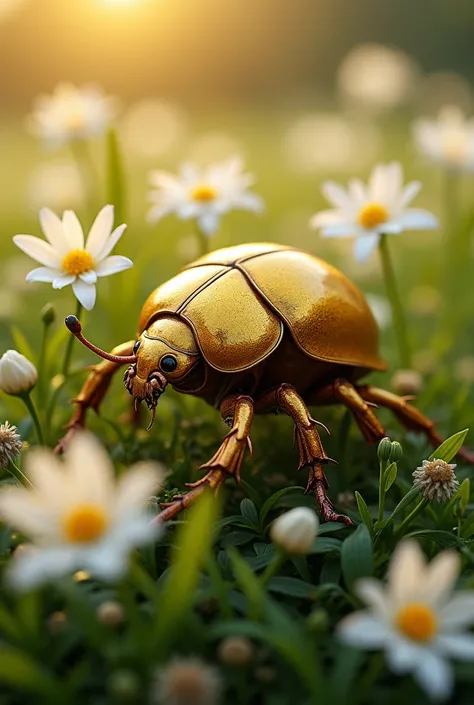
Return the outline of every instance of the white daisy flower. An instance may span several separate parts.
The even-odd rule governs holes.
[[[82,227],[75,213],[69,210],[64,211],[62,220],[48,208],[41,209],[39,216],[40,224],[48,242],[30,235],[16,235],[13,239],[14,243],[29,256],[44,265],[29,272],[26,278],[27,282],[44,282],[51,283],[56,290],[72,284],[74,294],[80,303],[89,311],[94,307],[96,296],[95,285],[98,277],[105,277],[130,268],[133,264],[129,258],[117,255],[108,256],[127,227],[124,223],[113,230],[114,207],[108,204],[99,213],[90,230],[86,243]]]
[[[149,195],[151,201],[156,204],[149,211],[149,221],[155,223],[165,216],[174,213],[182,220],[196,220],[199,228],[207,236],[213,236],[218,229],[221,217],[233,209],[238,209],[259,212],[263,210],[263,200],[247,190],[256,182],[252,174],[244,173],[242,158],[236,157],[201,170],[195,164],[187,164],[182,167],[179,176],[160,171],[152,171],[150,177],[151,183],[154,188]]]
[[[77,87],[68,83],[59,83],[51,95],[44,95],[38,96],[35,102],[32,114],[27,118],[27,125],[32,133],[40,137],[51,147],[59,147],[76,140],[85,140],[102,135],[105,131],[117,112],[117,102],[115,98],[105,95],[99,87],[92,85]]]
[[[460,108],[453,106],[445,106],[439,113],[437,119],[419,119],[414,124],[414,140],[419,151],[432,162],[439,164],[452,171],[474,171],[474,118],[467,119]]]
[[[35,489],[13,488],[0,490],[0,516],[32,541],[33,549],[18,557],[11,565],[9,577],[12,584],[19,589],[28,589],[82,569],[101,580],[114,581],[120,578],[127,570],[130,551],[135,547],[151,541],[157,536],[156,522],[152,525],[145,509],[146,500],[159,488],[162,477],[153,463],[143,464],[131,469],[116,480],[113,466],[106,452],[94,437],[84,432],[74,437],[67,449],[63,464],[50,450],[34,449],[28,455],[25,462],[26,472]]]
[[[408,207],[421,188],[421,182],[411,182],[403,187],[403,172],[400,163],[395,162],[387,165],[378,164],[373,170],[367,185],[358,179],[350,180],[347,190],[334,182],[328,181],[323,184],[322,192],[335,209],[318,212],[310,221],[311,227],[321,230],[321,235],[325,237],[342,237],[351,236],[355,237],[355,256],[360,261],[366,260],[384,234],[399,234],[406,230],[420,230],[437,228],[438,222],[434,215],[425,210]]]
[[[419,684],[432,699],[448,699],[453,687],[453,675],[449,660],[474,661],[474,634],[467,632],[468,626],[474,623],[474,590],[451,594],[460,568],[460,557],[453,551],[442,551],[430,564],[426,563],[423,553],[415,541],[404,541],[398,546],[390,564],[387,587],[374,579],[362,579],[356,585],[356,593],[368,606],[369,610],[354,613],[343,619],[338,628],[341,639],[351,646],[369,650],[385,650],[388,667],[397,674],[412,673]]]

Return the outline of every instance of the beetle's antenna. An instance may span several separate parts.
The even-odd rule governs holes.
[[[88,348],[104,359],[118,364],[135,363],[137,359],[135,355],[127,356],[118,356],[107,353],[91,343],[82,335],[82,327],[77,317],[73,315],[68,315],[65,320],[65,323],[70,332],[77,337],[80,342]]]

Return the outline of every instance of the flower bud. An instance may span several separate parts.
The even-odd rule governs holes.
[[[273,542],[290,554],[305,554],[309,553],[315,540],[319,524],[318,519],[314,511],[306,507],[296,507],[277,518],[273,523],[270,530],[270,535]]]
[[[312,611],[308,616],[306,622],[309,628],[314,632],[321,633],[326,631],[329,625],[329,619],[328,614],[325,610],[321,608],[317,608]]]
[[[50,303],[48,303],[41,309],[41,319],[44,325],[47,326],[51,325],[55,321],[56,315],[54,306]]]
[[[97,617],[99,622],[108,627],[115,627],[120,625],[124,620],[124,611],[122,606],[119,602],[110,600],[102,603],[97,609]]]
[[[11,395],[17,395],[29,392],[35,385],[38,378],[38,374],[34,365],[24,356],[14,350],[7,350],[0,359],[0,390]]]
[[[218,647],[218,656],[220,661],[224,664],[230,666],[244,666],[251,662],[254,652],[253,644],[248,638],[240,636],[229,636],[222,640]]]
[[[120,669],[111,673],[108,680],[108,689],[115,702],[124,703],[137,702],[137,698],[140,692],[140,682],[137,676],[132,670],[126,669]]]
[[[419,371],[412,369],[400,369],[392,376],[391,384],[395,392],[403,396],[412,395],[418,395],[422,389],[423,385],[423,378]]]
[[[395,441],[392,441],[391,445],[390,462],[398,462],[403,456],[403,451],[402,447],[399,442]]]
[[[387,462],[390,460],[391,454],[391,449],[392,443],[389,437],[385,437],[378,443],[377,453],[379,460]]]

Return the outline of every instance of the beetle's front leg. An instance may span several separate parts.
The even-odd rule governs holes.
[[[63,452],[71,439],[78,430],[84,429],[87,410],[91,407],[97,412],[103,399],[107,392],[111,382],[113,375],[117,372],[121,365],[105,360],[93,367],[78,395],[73,401],[75,405],[74,411],[72,416],[66,427],[67,430],[65,435],[58,443],[55,449],[56,453]],[[130,341],[116,347],[112,350],[112,354],[122,356],[131,355],[133,351],[134,341]]]
[[[207,487],[218,491],[226,478],[231,475],[239,481],[241,467],[247,446],[252,451],[249,435],[253,416],[253,401],[249,396],[241,395],[232,395],[223,400],[220,409],[223,420],[232,427],[217,452],[208,462],[201,466],[201,469],[208,470],[207,474],[197,482],[186,484],[191,488],[189,492],[175,498],[173,502],[163,505],[164,509],[155,519],[164,521],[171,518],[190,505],[203,490]]]

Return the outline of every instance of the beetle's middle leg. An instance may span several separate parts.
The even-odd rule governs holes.
[[[313,492],[320,509],[321,517],[327,521],[340,521],[352,526],[352,522],[349,517],[337,513],[327,494],[327,490],[329,486],[323,466],[332,460],[325,453],[316,425],[322,425],[311,417],[309,410],[301,397],[291,385],[284,383],[257,400],[256,411],[262,413],[273,410],[281,410],[292,418],[294,425],[294,431],[295,443],[298,449],[300,457],[299,469],[308,466],[309,475],[306,493]]]
[[[252,400],[249,396],[236,394],[228,397],[221,403],[220,410],[223,420],[232,427],[220,447],[213,457],[200,468],[208,470],[207,474],[196,482],[186,484],[191,488],[188,493],[175,497],[173,501],[163,506],[163,511],[155,518],[163,521],[171,518],[191,504],[207,487],[218,491],[226,478],[232,475],[239,481],[240,477],[240,471],[246,449],[252,450],[249,434],[253,416],[254,405]]]

